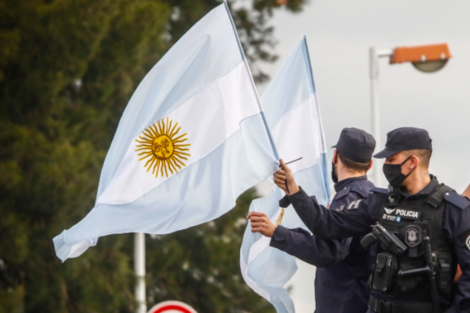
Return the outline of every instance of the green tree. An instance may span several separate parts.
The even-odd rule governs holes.
[[[7,303],[10,293],[16,294],[13,308],[21,302],[24,312],[129,312],[129,303],[133,303],[132,289],[133,277],[131,256],[122,248],[129,243],[129,235],[102,239],[99,251],[86,254],[81,258],[62,265],[54,255],[51,238],[80,220],[93,205],[101,165],[122,109],[137,83],[148,69],[148,64],[161,56],[168,47],[163,35],[168,24],[171,10],[167,3],[155,1],[135,0],[30,1],[0,1],[1,40],[2,54],[0,93],[0,142],[0,192],[2,196],[0,202],[0,254],[6,279],[2,283],[6,290],[0,303]],[[75,87],[78,78],[83,84],[79,93]],[[5,304],[4,312],[11,312]]]
[[[182,35],[201,17],[221,2],[210,0],[175,1],[150,0],[0,0],[0,313],[58,312],[133,312],[133,301],[132,234],[101,238],[98,247],[90,250],[79,258],[62,264],[55,255],[51,239],[61,231],[72,226],[85,216],[93,206],[101,167],[122,113],[132,93],[146,73]],[[191,300],[201,312],[234,312],[242,310],[258,312],[270,306],[248,288],[240,277],[238,266],[238,254],[243,228],[236,221],[243,217],[254,194],[250,192],[240,198],[238,207],[217,221],[157,239],[148,239],[148,293],[153,301],[171,298]],[[277,1],[254,1],[251,8],[237,8],[232,12],[250,63],[274,61],[272,30],[266,23],[277,5]],[[304,0],[289,1],[288,9],[295,11],[301,9]],[[259,81],[267,78],[263,72],[254,71]]]
[[[273,51],[276,42],[273,37],[274,28],[268,25],[268,20],[273,14],[273,10],[280,8],[278,0],[254,0],[248,5],[242,6],[236,1],[228,1],[237,30],[254,77],[257,82],[265,82],[269,77],[256,65],[260,62],[273,62],[277,59],[277,55]],[[186,0],[170,0],[169,2],[173,9],[170,24],[170,43],[174,43],[196,22],[211,9],[220,4],[221,0],[206,0],[202,1]],[[307,0],[289,0],[285,6],[286,9],[292,12],[300,12]]]

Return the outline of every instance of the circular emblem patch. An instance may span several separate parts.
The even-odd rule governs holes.
[[[469,235],[466,240],[466,244],[468,249],[470,250],[470,235]]]
[[[405,241],[408,246],[412,248],[416,246],[421,243],[422,239],[422,228],[417,225],[410,225],[405,228]]]

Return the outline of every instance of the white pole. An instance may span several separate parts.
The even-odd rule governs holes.
[[[137,305],[136,313],[146,313],[147,311],[146,301],[145,278],[145,233],[135,233],[134,244],[134,267],[136,274],[136,283],[135,294]]]
[[[382,147],[380,141],[380,128],[379,121],[380,123],[379,104],[379,57],[377,53],[377,49],[375,47],[371,47],[369,52],[370,56],[370,68],[371,90],[371,122],[372,134],[376,141],[376,152],[383,148]],[[380,182],[381,176],[379,163],[373,167],[373,176],[372,180],[376,186],[380,186]]]
[[[376,141],[376,151],[383,149],[381,142],[380,133],[380,122],[379,99],[379,57],[388,57],[392,56],[394,52],[393,49],[382,49],[380,50],[375,47],[371,47],[369,52],[370,62],[369,67],[370,65],[371,93],[371,120],[372,134]],[[377,162],[377,163],[373,168],[373,181],[377,187],[383,187],[381,184],[382,178],[381,163]]]

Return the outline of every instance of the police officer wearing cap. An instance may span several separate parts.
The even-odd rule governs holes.
[[[358,200],[343,211],[329,210],[319,205],[314,197],[308,197],[296,183],[289,168],[282,163],[284,169],[275,173],[275,183],[282,188],[287,180],[289,188],[288,197],[298,215],[317,238],[336,239],[368,234],[365,238],[371,239],[379,244],[373,271],[370,279],[371,293],[368,312],[386,313],[470,312],[470,200],[458,194],[451,188],[438,182],[437,178],[428,172],[430,158],[432,153],[432,141],[426,130],[415,128],[399,128],[388,133],[386,148],[373,157],[386,159],[382,170],[390,184],[389,189],[373,188],[365,200]],[[462,269],[462,275],[457,284],[452,283],[458,263]]]
[[[365,249],[360,244],[362,236],[352,237],[340,240],[320,240],[302,228],[290,229],[274,225],[264,213],[258,212],[251,212],[249,216],[253,232],[259,232],[266,236],[271,238],[270,245],[317,267],[315,283],[316,313],[365,313],[371,293],[367,281],[372,268],[374,253],[371,249]],[[335,184],[336,194],[332,201],[331,206],[340,211],[346,209],[352,202],[364,198],[374,186],[367,178],[366,174],[372,165],[372,154],[375,148],[375,140],[371,135],[362,130],[354,128],[346,128],[342,131],[334,152],[331,177]],[[280,202],[280,207],[288,207],[290,198],[286,196]]]

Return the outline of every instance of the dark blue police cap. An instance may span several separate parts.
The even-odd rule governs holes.
[[[350,160],[361,163],[366,163],[370,162],[376,144],[375,140],[373,136],[362,130],[355,128],[344,128],[341,133],[337,144],[331,148],[336,148],[337,152]]]
[[[423,129],[410,127],[402,127],[389,132],[387,135],[387,141],[384,150],[374,155],[375,158],[386,158],[401,151],[420,149],[432,149],[432,140],[429,135],[427,131]]]

